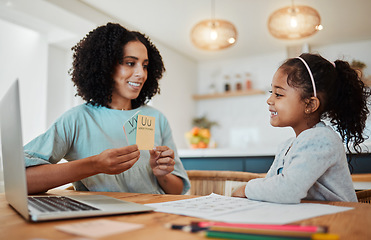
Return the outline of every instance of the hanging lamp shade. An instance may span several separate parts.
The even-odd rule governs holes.
[[[292,5],[292,6],[279,9],[271,14],[268,21],[268,28],[270,33],[275,37],[281,39],[299,39],[314,35],[317,31],[322,29],[321,22],[321,18],[318,12],[314,9],[308,6],[296,6]]]
[[[230,47],[230,46],[234,45],[237,39],[237,31],[234,25],[230,22],[225,20],[215,19],[210,19],[208,20],[204,20],[195,25],[191,31],[191,39],[194,45],[199,48],[205,50],[218,50]]]

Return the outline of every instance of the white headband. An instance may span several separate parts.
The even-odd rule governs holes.
[[[296,58],[301,60],[304,64],[306,67],[311,79],[313,88],[314,96],[317,97],[316,90],[316,88],[314,78],[310,69],[308,65],[303,58],[299,57],[296,57]]]

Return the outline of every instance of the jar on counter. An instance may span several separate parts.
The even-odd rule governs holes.
[[[246,81],[245,79],[246,85],[246,90],[251,90],[252,88],[252,83],[250,75],[250,73],[246,73],[245,76],[246,74]]]

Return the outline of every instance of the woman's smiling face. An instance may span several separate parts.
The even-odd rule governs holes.
[[[300,89],[294,88],[287,84],[287,74],[279,68],[273,78],[272,82],[272,86],[271,95],[268,99],[267,102],[269,106],[269,110],[271,113],[270,118],[270,122],[272,126],[277,127],[292,127],[297,135],[308,128],[307,123],[305,120],[306,116],[305,111],[306,105],[305,101],[301,98]]]
[[[129,108],[131,108],[131,100],[137,98],[144,84],[147,79],[148,58],[147,48],[139,41],[132,41],[127,43],[124,47],[123,53],[124,53],[123,59],[123,63],[117,65],[114,73],[113,78],[115,82],[115,86],[112,95],[112,99],[111,108],[117,109],[121,109],[128,108],[128,104],[130,105]]]

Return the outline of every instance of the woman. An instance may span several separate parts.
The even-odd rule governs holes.
[[[159,91],[158,82],[165,70],[160,53],[146,36],[138,32],[129,31],[118,24],[109,23],[93,30],[74,47],[73,66],[70,72],[74,84],[77,88],[77,94],[87,102],[71,109],[65,113],[43,134],[33,140],[25,146],[25,155],[28,189],[29,194],[41,192],[72,182],[76,190],[95,191],[114,191],[164,194],[185,194],[190,186],[186,172],[177,154],[170,127],[164,115],[157,110],[145,104]],[[148,151],[139,151],[137,145],[128,146],[123,128],[125,121],[132,117],[138,111],[143,115],[155,117],[155,149]],[[68,162],[55,164],[63,158]]]

